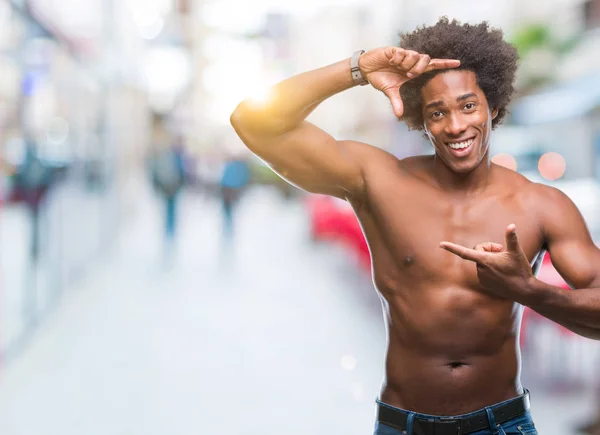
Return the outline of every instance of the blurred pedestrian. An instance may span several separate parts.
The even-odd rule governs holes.
[[[178,222],[178,199],[181,191],[185,184],[186,177],[183,142],[181,136],[177,136],[173,139],[164,136],[164,125],[159,128],[156,139],[157,143],[150,159],[150,167],[152,182],[155,189],[163,201],[164,209],[164,238],[168,248],[172,245],[176,237]]]
[[[234,230],[235,210],[240,199],[243,193],[249,184],[251,177],[249,165],[243,157],[232,157],[227,159],[224,165],[220,181],[220,196],[222,207],[223,234],[228,238],[233,237]]]
[[[30,139],[26,141],[25,160],[17,167],[14,177],[14,194],[26,204],[30,219],[30,245],[29,254],[30,264],[34,267],[28,274],[28,284],[23,297],[23,315],[26,323],[29,327],[37,322],[37,314],[38,296],[35,283],[36,267],[40,260],[40,243],[42,239],[41,228],[42,209],[49,192],[55,181],[56,175],[52,167],[39,156],[34,142]]]
[[[30,213],[31,220],[30,257],[32,263],[37,263],[39,255],[40,231],[40,214],[42,204],[53,182],[54,177],[54,173],[51,167],[39,157],[34,143],[29,139],[27,143],[24,162],[18,166],[14,176],[15,182],[15,187],[18,191],[18,195],[22,198]]]

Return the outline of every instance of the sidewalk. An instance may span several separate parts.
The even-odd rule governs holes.
[[[160,224],[151,211],[126,233],[120,250],[76,291],[71,293],[37,337],[29,350],[6,371],[0,390],[0,434],[186,434],[239,433],[241,423],[242,433],[279,433],[291,419],[296,422],[286,433],[368,433],[372,426],[372,403],[381,377],[380,369],[383,346],[383,330],[374,293],[356,290],[356,277],[349,273],[345,283],[339,278],[351,270],[342,253],[312,246],[306,239],[302,208],[287,204],[268,192],[247,198],[237,238],[229,251],[220,244],[218,205],[209,201],[187,202],[178,259],[170,271],[162,268],[158,239],[151,230]],[[348,357],[345,370],[340,363],[345,354],[356,357],[356,368]]]
[[[6,370],[0,384],[0,435],[230,435],[238,434],[257,435],[366,435],[372,433],[374,402],[382,376],[385,339],[380,305],[368,278],[358,273],[343,252],[327,246],[315,246],[308,240],[302,206],[281,200],[273,191],[254,191],[242,204],[237,237],[229,247],[220,238],[219,204],[209,199],[185,198],[181,235],[176,258],[170,268],[166,267],[160,254],[159,219],[150,201],[133,224],[125,230],[112,257],[98,267],[76,291],[71,291],[23,355]],[[586,415],[592,403],[587,395],[556,397],[533,393],[534,413],[541,435],[569,434],[572,420]]]

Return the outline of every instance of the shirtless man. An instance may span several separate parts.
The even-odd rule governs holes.
[[[382,299],[388,337],[385,377],[377,406],[376,434],[537,434],[529,409],[529,395],[520,382],[519,334],[523,305],[585,337],[600,339],[600,254],[592,241],[581,214],[569,198],[554,188],[530,182],[525,177],[490,162],[491,131],[501,122],[512,95],[517,61],[516,50],[503,40],[502,31],[489,28],[487,24],[465,25],[442,18],[438,23],[401,36],[400,47],[380,47],[322,68],[296,75],[275,85],[267,103],[242,102],[230,117],[233,127],[247,146],[285,179],[306,191],[336,196],[350,202],[361,224],[371,251],[374,283]],[[305,119],[324,99],[366,82],[390,99],[394,114],[412,128],[424,131],[435,149],[435,155],[399,159],[377,147],[349,140],[337,140]],[[564,290],[544,284],[534,277],[544,251],[548,250],[558,271],[577,291]]]

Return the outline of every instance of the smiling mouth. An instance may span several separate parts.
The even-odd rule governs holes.
[[[459,151],[465,150],[471,146],[474,143],[475,137],[459,142],[447,142],[446,145],[450,147],[452,150]]]

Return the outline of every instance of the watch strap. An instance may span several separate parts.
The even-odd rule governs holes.
[[[350,62],[352,79],[356,85],[365,85],[369,82],[363,77],[358,64],[358,60],[360,56],[366,51],[364,50],[357,50],[352,56]]]

